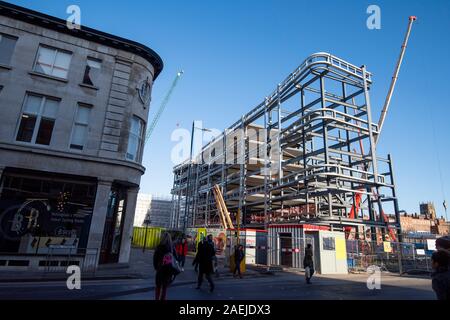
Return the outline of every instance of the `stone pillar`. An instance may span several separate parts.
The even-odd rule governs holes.
[[[87,248],[92,250],[93,249],[97,249],[96,265],[98,265],[104,230],[107,212],[111,189],[112,181],[100,180],[98,183],[96,196],[92,219],[90,229]]]
[[[137,197],[139,189],[137,188],[130,188],[127,192],[127,199],[125,212],[125,216],[123,228],[122,235],[119,258],[119,263],[128,264],[131,250],[131,242],[133,233],[135,212],[136,208]]]
[[[4,179],[3,180],[3,175],[5,168],[6,167],[0,166],[0,196],[2,193],[3,189],[2,187],[3,183],[2,183]]]

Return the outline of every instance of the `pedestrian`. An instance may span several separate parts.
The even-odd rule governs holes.
[[[449,266],[450,256],[448,252],[444,250],[438,250],[432,254],[432,266],[434,271],[432,274],[432,287],[436,294],[438,300],[443,300],[447,301],[450,300],[450,275]]]
[[[155,300],[166,300],[167,290],[168,287],[173,280],[174,275],[172,263],[172,259],[175,259],[176,256],[174,250],[170,234],[166,232],[162,236],[160,243],[156,248],[154,253],[153,260],[153,265],[156,272],[155,279]]]
[[[181,270],[184,271],[184,267],[187,253],[188,252],[188,248],[187,241],[185,237],[184,237],[180,239],[176,246],[176,251],[178,259],[178,261],[181,267]]]
[[[241,264],[244,259],[244,249],[243,245],[239,244],[240,245],[237,245],[235,250],[234,257],[235,265],[235,269],[233,273],[233,277],[237,276],[236,275],[237,272],[239,276],[242,280],[241,265]]]
[[[311,279],[315,271],[314,268],[313,250],[311,244],[307,244],[307,246],[305,249],[305,254],[303,263],[305,270],[305,276],[307,284],[311,284]]]
[[[443,236],[445,237],[438,238],[436,241],[436,249],[439,250],[444,250],[450,253],[450,236]]]
[[[211,276],[214,270],[213,266],[213,262],[215,255],[215,251],[214,247],[212,243],[212,235],[210,235],[199,244],[197,254],[194,260],[193,265],[198,264],[199,271],[198,274],[198,281],[196,289],[200,289],[203,281],[203,277],[205,277],[209,283],[210,287],[210,292],[214,291],[215,286]]]
[[[215,277],[219,277],[218,259],[216,254],[217,252],[216,246],[212,235],[209,235],[207,238],[208,243],[214,248],[214,255],[212,259],[213,259],[213,273],[217,276]]]

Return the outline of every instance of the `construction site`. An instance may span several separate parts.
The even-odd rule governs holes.
[[[388,242],[397,244],[397,249],[387,250],[402,255],[401,244],[403,240],[392,156],[377,154],[377,148],[401,66],[415,17],[410,17],[407,32],[385,104],[380,115],[374,115],[371,101],[372,73],[363,65],[359,67],[329,53],[321,52],[310,55],[255,107],[240,117],[220,135],[204,146],[199,154],[174,167],[172,227],[176,229],[205,228],[228,230],[254,230],[267,233],[268,248],[286,249],[291,256],[285,265],[295,265],[291,253],[301,253],[310,231],[332,232],[345,234],[347,255],[353,248],[359,252],[362,243],[371,248],[370,252],[375,254],[376,247]],[[271,264],[280,264],[283,256],[270,259],[271,253],[267,252]],[[316,247],[320,250],[318,243],[323,241],[316,238]],[[349,241],[356,241],[356,245],[350,245]]]
[[[184,163],[174,169],[175,179],[173,191],[177,198],[176,214],[178,223],[185,223],[189,226],[222,226],[213,191],[215,184],[220,187],[234,223],[253,228],[265,228],[272,223],[310,223],[341,230],[345,227],[372,238],[379,232],[386,233],[392,229],[394,235],[399,228],[399,222],[388,223],[383,212],[388,208],[388,212],[398,216],[398,210],[391,156],[381,158],[376,153],[376,142],[380,133],[380,126],[373,122],[370,100],[371,73],[363,67],[359,67],[327,53],[317,53],[309,57],[260,104],[224,131],[223,135],[204,147],[201,153],[191,162]],[[236,220],[238,210],[242,213],[240,222]]]

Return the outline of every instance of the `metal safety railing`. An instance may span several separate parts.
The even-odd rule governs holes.
[[[80,248],[64,246],[50,246],[44,260],[39,260],[39,267],[42,267],[45,273],[52,273],[65,272],[69,266],[78,266],[83,274],[87,273],[96,274],[98,262],[98,248]]]
[[[369,267],[374,266],[380,267],[382,271],[397,273],[428,273],[432,271],[431,264],[431,257],[424,253],[419,255],[417,245],[413,243],[385,242],[381,243],[358,240],[347,240],[347,245],[348,267],[350,272],[366,272]]]

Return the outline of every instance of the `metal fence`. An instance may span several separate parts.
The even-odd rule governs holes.
[[[246,263],[251,265],[267,267],[272,270],[278,270],[283,267],[298,269],[303,269],[303,260],[305,256],[305,249],[308,244],[311,244],[314,250],[314,238],[284,237],[275,237],[267,236],[263,237],[245,236],[240,239],[239,243],[244,245],[245,253]],[[228,237],[227,242],[227,247],[226,252],[227,258],[233,254],[238,240],[234,237]]]
[[[350,272],[366,272],[368,267],[373,266],[378,266],[383,271],[398,273],[426,273],[431,272],[431,266],[430,257],[424,254],[419,255],[415,244],[411,243],[387,242],[380,243],[361,240],[347,240],[347,247],[348,267]]]
[[[144,247],[148,249],[154,249],[159,244],[161,237],[162,232],[166,230],[164,228],[150,227],[134,227],[133,233],[132,246],[137,247],[143,248]]]
[[[83,274],[90,274],[95,275],[97,269],[98,257],[98,249],[83,249],[71,247],[54,246],[56,247],[50,247],[46,256],[45,259],[39,262],[39,267],[43,267],[46,273],[52,273],[65,272],[69,266],[78,266]]]

